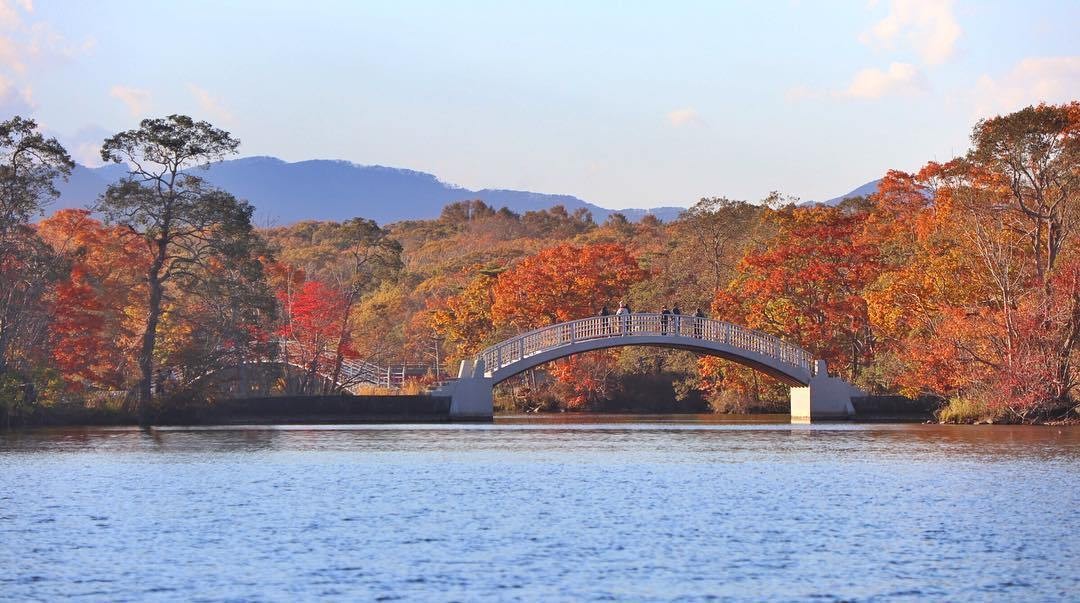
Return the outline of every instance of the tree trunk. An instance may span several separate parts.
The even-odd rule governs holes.
[[[343,347],[349,335],[349,321],[351,310],[357,296],[357,292],[350,292],[349,296],[346,301],[334,357],[334,365],[330,385],[333,389],[333,393],[340,393],[340,376],[343,363]]]
[[[138,386],[138,398],[136,410],[141,424],[146,422],[150,403],[152,399],[153,373],[153,356],[156,344],[156,334],[161,312],[161,304],[163,296],[163,285],[160,278],[160,272],[164,264],[166,245],[159,241],[157,254],[148,272],[149,297],[146,326],[143,335],[138,360],[140,372],[140,380]]]

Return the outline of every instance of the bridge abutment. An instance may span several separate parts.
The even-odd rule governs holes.
[[[458,379],[448,383],[439,388],[436,393],[440,395],[447,395],[451,398],[450,411],[451,420],[472,421],[493,421],[493,389],[495,384],[493,378],[485,376],[482,362],[474,359],[464,359],[460,366]]]
[[[436,393],[443,395],[449,394],[451,398],[450,413],[451,419],[466,421],[491,421],[493,417],[493,393],[494,383],[492,378],[462,378],[446,385]]]
[[[816,363],[816,374],[807,386],[796,386],[791,388],[790,399],[791,423],[810,423],[818,421],[831,421],[851,419],[854,415],[854,407],[851,400],[853,396],[864,395],[859,389],[838,378],[828,376],[826,364],[820,360]]]

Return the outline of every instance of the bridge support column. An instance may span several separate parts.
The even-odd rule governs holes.
[[[808,386],[791,388],[791,403],[790,410],[792,423],[810,423],[818,421],[831,421],[851,419],[854,415],[854,408],[851,401],[851,397],[863,395],[862,391],[839,378],[829,377],[824,361],[818,361],[816,374],[810,381]]]
[[[451,420],[474,421],[493,421],[493,395],[494,379],[483,376],[483,365],[471,359],[465,359],[459,369],[459,377],[436,390],[435,395],[449,396],[451,400],[450,409],[450,416]]]
[[[489,378],[460,378],[449,385],[451,401],[450,410],[450,419],[472,421],[491,421],[493,417],[493,380]]]

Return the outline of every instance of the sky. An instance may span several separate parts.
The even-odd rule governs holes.
[[[141,118],[181,113],[208,120],[242,140],[240,155],[272,155],[289,161],[333,159],[421,170],[466,188],[505,188],[574,195],[607,208],[689,205],[705,195],[757,200],[776,190],[808,201],[832,198],[895,169],[916,170],[924,163],[964,153],[974,121],[1041,101],[1062,102],[1080,97],[1080,3],[1075,0],[681,1],[328,1],[0,0],[0,115],[28,115],[65,144],[77,161],[96,166],[102,138],[136,126]]]

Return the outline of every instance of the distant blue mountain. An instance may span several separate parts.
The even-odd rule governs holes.
[[[345,161],[315,160],[290,163],[271,157],[249,157],[217,163],[200,175],[216,186],[252,203],[256,209],[256,222],[260,225],[285,225],[304,220],[342,220],[358,216],[373,219],[382,224],[408,219],[436,218],[446,204],[457,201],[479,199],[497,208],[505,206],[518,213],[563,205],[569,212],[585,207],[599,223],[616,211],[635,221],[650,213],[663,221],[673,221],[685,209],[678,207],[614,210],[603,208],[573,196],[498,189],[471,190],[447,184],[424,172],[378,166],[364,166]],[[77,166],[69,180],[58,184],[61,196],[53,208],[85,207],[94,202],[107,186],[127,175],[124,167],[114,164],[96,168]]]
[[[882,179],[876,179],[860,186],[845,194],[828,200],[823,202],[823,204],[831,206],[837,205],[846,199],[856,197],[865,197],[873,194],[877,192]]]

